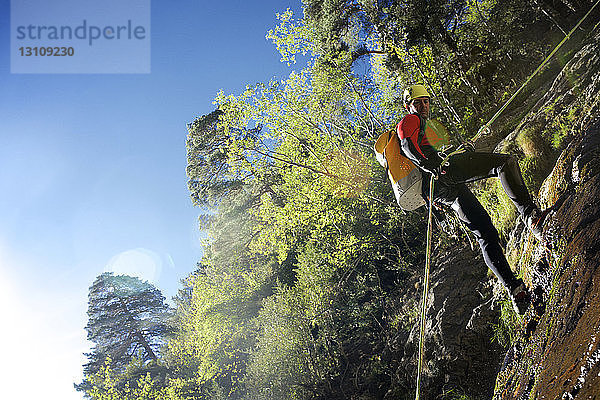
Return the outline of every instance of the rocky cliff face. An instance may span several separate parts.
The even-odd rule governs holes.
[[[546,310],[539,320],[531,320],[508,357],[506,367],[498,376],[495,399],[589,399],[600,398],[600,268],[600,161],[600,118],[584,128],[564,152],[544,188],[545,198],[550,204],[562,195],[561,204],[545,231],[552,246],[550,250],[543,249],[543,245],[526,245],[525,251],[533,254],[527,266],[530,284],[542,294],[546,304]]]
[[[509,251],[520,254],[519,265],[531,286],[545,302],[545,313],[538,318],[532,317],[508,355],[503,371],[498,376],[494,399],[600,399],[600,236],[600,31],[596,28],[586,43],[565,67],[548,92],[538,103],[520,130],[528,125],[545,126],[553,119],[568,116],[567,145],[542,187],[538,198],[543,207],[555,206],[555,211],[545,230],[547,245],[536,243],[520,227],[516,227]]]
[[[494,296],[494,279],[489,278],[478,249],[473,252],[467,245],[457,246],[450,252],[438,251],[432,269],[426,344],[426,366],[422,399],[600,399],[600,192],[600,30],[597,25],[552,83],[543,83],[544,93],[528,115],[497,150],[521,151],[525,157],[539,158],[533,171],[545,178],[537,198],[542,207],[555,207],[545,228],[546,243],[537,243],[525,228],[522,222],[516,221],[506,251],[516,271],[520,272],[536,296],[536,306],[531,308],[518,329],[517,336],[508,353],[492,340],[493,332],[492,325],[498,323],[499,307]],[[407,337],[401,339],[402,366],[397,372],[408,383],[414,375],[418,330],[417,323]],[[559,141],[558,152],[549,148],[548,142]],[[406,398],[397,393],[388,393],[387,398]]]
[[[423,399],[456,398],[460,395],[467,394],[473,399],[490,399],[493,393],[495,378],[504,355],[504,350],[499,344],[492,342],[493,330],[492,326],[497,323],[499,315],[498,307],[493,302],[493,281],[488,277],[487,267],[480,256],[478,247],[474,252],[468,245],[457,245],[453,251],[443,251],[435,253],[430,279],[430,292],[425,347],[425,357],[426,363],[422,385],[423,389],[421,395]],[[414,376],[416,365],[409,363],[415,360],[418,349],[419,329],[418,323],[412,330],[405,347],[404,360],[412,367],[409,372]]]

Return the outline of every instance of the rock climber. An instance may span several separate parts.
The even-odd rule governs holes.
[[[425,127],[430,114],[430,96],[425,86],[418,84],[408,87],[403,94],[404,105],[408,113],[397,125],[397,133],[403,152],[423,173],[423,195],[428,201],[430,176],[434,176],[436,180],[434,188],[434,202],[450,207],[475,236],[481,248],[485,263],[508,290],[511,295],[514,308],[520,315],[524,314],[531,301],[530,293],[522,279],[516,278],[507,261],[500,243],[499,235],[487,212],[465,184],[490,177],[498,177],[505,192],[515,205],[530,230],[538,239],[542,239],[542,224],[547,213],[540,210],[533,201],[523,180],[517,160],[512,155],[492,153],[476,152],[472,143],[468,142],[463,145],[468,151],[451,156],[443,166],[443,159],[437,149],[441,138],[425,134]]]

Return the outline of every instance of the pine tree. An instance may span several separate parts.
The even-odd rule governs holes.
[[[89,360],[84,366],[84,379],[82,383],[75,386],[77,390],[88,392],[92,385],[93,378],[104,366],[109,359],[112,371],[122,375],[130,364],[142,369],[146,372],[155,372],[161,346],[165,343],[171,329],[169,324],[170,310],[160,290],[147,282],[135,277],[120,275],[116,276],[111,273],[103,273],[96,278],[89,291],[88,314],[89,319],[86,328],[88,339],[95,344],[91,353],[85,353]],[[153,368],[143,368],[151,364]]]

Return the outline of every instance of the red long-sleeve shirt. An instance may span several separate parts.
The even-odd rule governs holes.
[[[422,170],[431,173],[440,165],[442,158],[439,156],[435,146],[446,142],[447,139],[439,135],[432,129],[417,114],[408,114],[397,124],[397,132],[404,154]],[[421,123],[425,123],[425,131],[420,138]]]

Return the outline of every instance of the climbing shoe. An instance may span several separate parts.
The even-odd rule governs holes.
[[[531,302],[531,296],[525,285],[521,279],[520,284],[512,291],[511,296],[513,307],[516,313],[520,315],[524,315]]]
[[[543,228],[545,220],[547,216],[551,210],[551,208],[545,209],[547,210],[542,211],[537,208],[535,208],[530,214],[525,217],[525,221],[528,227],[531,232],[539,241],[543,241]]]

